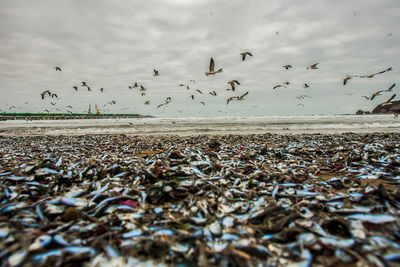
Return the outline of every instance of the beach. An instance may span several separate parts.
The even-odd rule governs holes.
[[[369,123],[360,119],[347,118],[348,122],[341,120],[342,129],[336,126],[339,122],[320,118],[303,118],[296,122],[279,120],[270,132],[258,133],[251,124],[261,119],[247,119],[247,125],[238,119],[208,125],[205,120],[190,121],[190,126],[177,119],[151,119],[133,122],[97,122],[102,125],[93,127],[93,122],[80,122],[76,125],[57,125],[58,122],[45,122],[37,128],[21,126],[9,128],[10,122],[1,125],[0,148],[0,240],[0,257],[5,266],[207,266],[366,266],[397,266],[400,256],[399,234],[400,184],[400,137],[394,116],[377,118]],[[273,124],[271,120],[261,125],[264,131]],[[172,129],[163,134],[159,131],[166,128]],[[117,124],[117,130],[107,124]]]

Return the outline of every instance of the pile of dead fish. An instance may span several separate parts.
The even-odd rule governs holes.
[[[392,266],[400,263],[400,134],[352,134],[332,135],[246,135],[175,137],[140,137],[119,135],[83,136],[0,137],[0,258],[1,266],[266,266],[332,266],[337,265],[370,266]]]

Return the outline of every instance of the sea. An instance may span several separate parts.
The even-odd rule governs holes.
[[[393,115],[311,115],[309,116],[274,116],[252,117],[207,117],[185,118],[139,118],[107,119],[85,119],[63,120],[36,120],[32,121],[18,120],[14,120],[0,121],[0,135],[6,136],[11,135],[71,135],[104,134],[149,135],[172,135],[225,134],[256,134],[271,133],[290,134],[313,133],[337,133],[354,132],[358,133],[379,132],[400,132],[400,118]]]

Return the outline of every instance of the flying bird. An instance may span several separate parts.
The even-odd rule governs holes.
[[[143,104],[148,105],[150,104],[150,101],[147,101]]]
[[[230,97],[227,99],[227,103],[225,104],[229,104],[229,102],[233,100],[240,101],[244,100],[244,97],[250,92],[248,92],[244,93],[244,94],[240,96],[236,96]]]
[[[232,80],[227,83],[231,85],[231,90],[234,91],[235,91],[235,84],[240,85],[240,83],[236,80]]]
[[[140,91],[146,91],[146,88],[142,85],[140,85]]]
[[[213,59],[211,56],[210,61],[209,68],[209,72],[206,72],[205,74],[206,76],[211,75],[215,75],[217,73],[222,72],[222,68],[221,68],[216,71],[214,70],[215,68],[215,64]]]
[[[210,91],[212,92],[208,92],[213,96],[217,96],[217,93],[214,91]]]
[[[141,94],[141,96],[145,96],[146,95],[143,91]]]
[[[88,91],[91,91],[91,89],[88,85],[87,87]]]
[[[192,100],[194,100],[195,96],[194,98],[194,95],[191,95]]]
[[[77,91],[78,91],[78,87],[77,86],[73,86],[73,88]]]
[[[317,65],[320,63],[315,63],[307,67],[307,69],[318,69]]]
[[[348,76],[344,78],[343,82],[343,86],[345,86],[349,80],[350,80],[355,77],[357,77],[357,75],[350,75],[352,76]]]
[[[87,87],[88,86],[86,82],[84,81],[80,82],[83,84],[81,85],[82,87],[86,86]]]
[[[100,90],[103,94],[104,91],[104,88],[100,88]]]
[[[60,71],[61,73],[61,68],[57,66],[55,68],[56,71]]]
[[[287,81],[285,82],[284,83],[284,84],[289,85],[291,84],[289,83],[291,82]]]
[[[46,93],[47,94],[50,96],[51,96],[51,94],[49,90],[47,90],[45,91],[40,94],[42,99],[44,99]]]
[[[154,73],[153,76],[159,76],[159,71],[154,69],[153,68]]]
[[[281,67],[285,68],[287,70],[293,67],[290,65],[285,65]]]
[[[303,87],[305,88],[309,88],[310,86],[306,83],[304,83]]]
[[[195,90],[201,94],[203,94],[201,90],[197,89]]]
[[[133,88],[135,88],[139,87],[136,81],[133,86]]]
[[[242,56],[242,61],[244,61],[247,55],[251,56],[252,57],[254,56],[249,52],[245,51],[247,52],[243,52],[239,54]]]
[[[50,102],[52,106],[53,104],[53,106],[56,105],[56,103]]]
[[[379,71],[379,72],[368,75],[358,76],[361,78],[372,78],[377,75],[382,74],[386,72],[392,71],[392,67],[390,67],[382,71]]]
[[[281,87],[285,87],[282,85],[276,85],[272,88],[275,89]]]
[[[201,100],[200,104],[204,105],[206,104],[202,101]]]

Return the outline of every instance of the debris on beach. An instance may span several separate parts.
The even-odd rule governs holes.
[[[390,266],[400,263],[400,189],[400,134],[388,133],[361,134],[347,133],[331,135],[324,134],[280,135],[275,134],[249,135],[144,137],[117,135],[0,137],[0,266],[166,266],[171,265],[198,266],[332,266],[336,265],[361,266]]]

